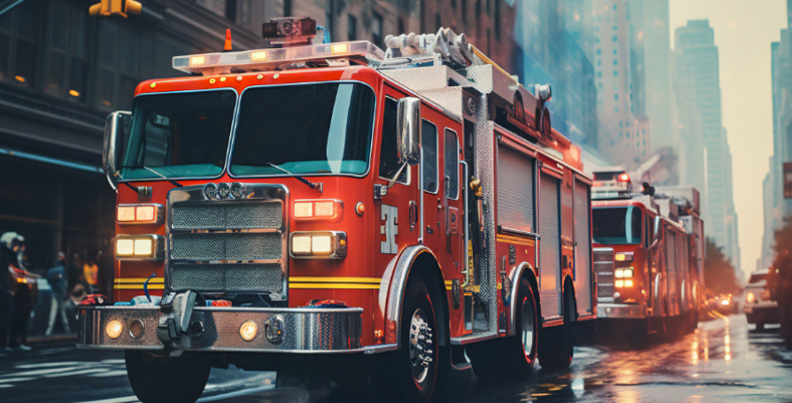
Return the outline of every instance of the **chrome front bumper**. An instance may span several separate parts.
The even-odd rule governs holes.
[[[597,308],[598,318],[611,318],[615,319],[619,318],[634,319],[642,319],[646,318],[646,312],[644,306],[640,305],[624,304],[604,304],[600,303]]]
[[[233,307],[195,307],[192,311],[191,321],[201,321],[203,330],[190,336],[189,351],[223,352],[325,353],[346,353],[369,352],[370,348],[364,348],[361,344],[362,323],[361,316],[363,308],[255,308]],[[165,346],[156,333],[161,312],[160,307],[106,306],[86,306],[79,309],[79,331],[77,347],[87,349],[117,349],[164,350]],[[253,321],[259,327],[256,335],[250,342],[242,340],[239,330],[245,321]],[[281,322],[282,340],[273,344],[266,335],[267,327],[274,321]],[[108,321],[119,320],[124,327],[120,336],[114,339],[110,338],[105,331]],[[132,337],[130,326],[136,318],[143,323],[143,333],[136,338]]]

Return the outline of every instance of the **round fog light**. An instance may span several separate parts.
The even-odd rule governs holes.
[[[240,337],[247,342],[252,341],[256,337],[257,333],[257,326],[255,322],[248,320],[243,323],[239,329]]]
[[[121,322],[117,320],[110,320],[107,324],[105,329],[107,336],[113,339],[118,338],[121,334],[123,330],[123,326]]]
[[[138,319],[135,319],[131,322],[129,332],[130,336],[134,339],[138,339],[139,338],[143,335],[144,331],[144,326],[142,321]]]

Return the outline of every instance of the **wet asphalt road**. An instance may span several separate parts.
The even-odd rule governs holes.
[[[776,328],[770,327],[764,332],[750,331],[743,315],[702,322],[694,333],[640,347],[619,345],[576,347],[573,364],[569,370],[550,372],[537,368],[532,377],[522,382],[506,383],[480,383],[470,370],[452,375],[452,388],[449,401],[460,402],[585,401],[644,402],[713,402],[732,401],[737,402],[792,401],[792,352],[784,351]],[[0,402],[37,401],[68,402],[82,401],[116,403],[136,401],[126,379],[122,354],[118,353],[78,351],[70,346],[55,348],[46,348],[27,353],[0,354]],[[269,402],[334,402],[347,400],[334,388],[309,392],[299,389],[274,389],[274,373],[246,372],[233,368],[225,370],[212,370],[210,382],[200,401]]]

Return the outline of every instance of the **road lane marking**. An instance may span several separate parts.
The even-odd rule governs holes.
[[[216,395],[203,398],[196,401],[200,403],[217,401],[224,399],[229,399],[252,394],[270,390],[274,389],[276,385],[266,385],[264,386],[247,389]]]
[[[63,368],[55,368],[38,370],[18,372],[13,375],[20,376],[25,376],[44,375],[48,374],[61,372],[68,371],[80,370],[85,368],[89,365],[84,364],[80,365]]]
[[[124,370],[118,370],[116,371],[112,371],[96,374],[90,376],[95,377],[105,377],[122,376],[126,376],[128,371]]]
[[[4,383],[19,382],[27,381],[37,379],[36,377],[16,377],[14,378],[10,378],[0,379],[0,383]]]
[[[25,369],[29,369],[49,367],[76,365],[82,364],[85,362],[69,361],[62,362],[45,362],[33,364],[16,365],[15,368]]]
[[[91,369],[87,369],[80,371],[75,371],[64,373],[45,375],[44,378],[51,378],[71,376],[82,375],[100,372],[105,372],[107,368],[93,368]]]
[[[107,399],[98,400],[82,402],[85,403],[127,403],[136,402],[140,400],[135,396],[126,396],[128,397],[123,397]]]

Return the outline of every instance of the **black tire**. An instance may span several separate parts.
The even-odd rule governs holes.
[[[196,356],[172,358],[143,351],[126,350],[125,354],[128,377],[135,395],[143,402],[194,402],[200,397],[207,382],[211,367],[204,357]]]
[[[515,380],[524,379],[530,375],[536,361],[538,341],[538,311],[533,290],[528,280],[523,278],[520,285],[515,306],[520,310],[516,312],[516,319],[515,328],[517,335],[511,337],[489,341],[470,346],[467,350],[476,376],[481,379],[487,380],[504,379]]]
[[[571,295],[568,289],[564,295],[564,325],[541,329],[541,340],[539,346],[539,364],[543,369],[552,370],[566,369],[570,366],[573,356],[573,346],[574,344],[572,327],[574,319],[574,299]]]
[[[419,402],[428,402],[432,400],[438,387],[438,382],[442,363],[440,359],[439,332],[436,310],[426,286],[419,277],[414,277],[408,283],[405,294],[401,318],[401,345],[397,352],[396,379],[398,383],[398,390],[401,395],[400,401]],[[423,366],[420,362],[425,362],[424,358],[428,358],[432,360]]]

